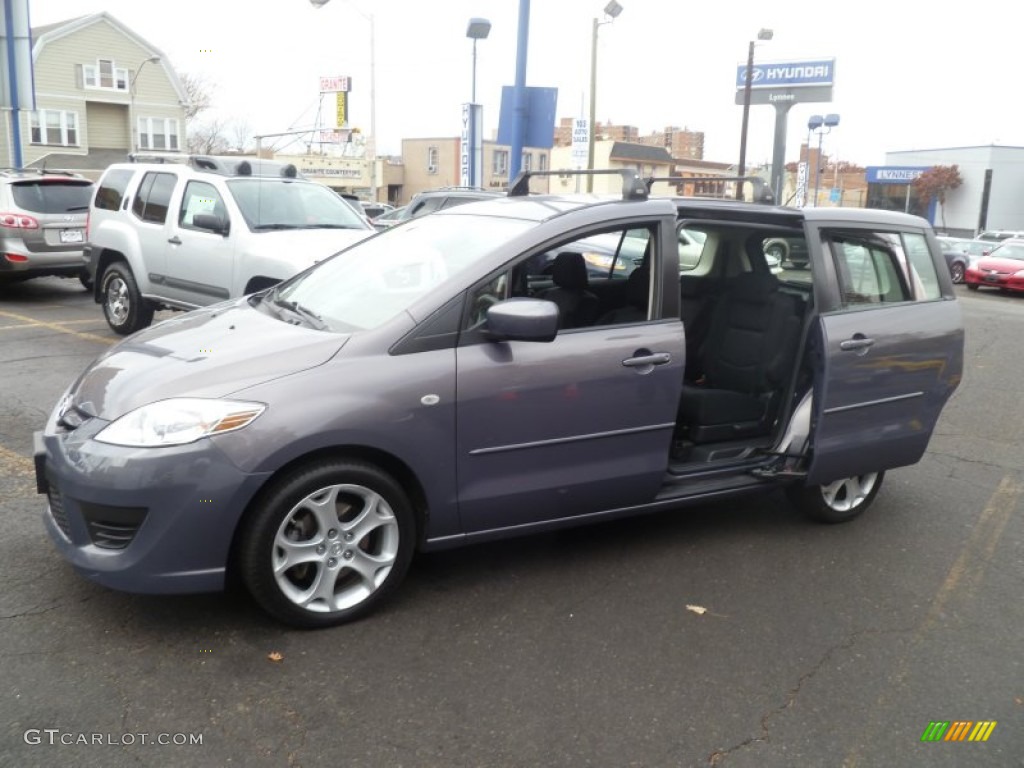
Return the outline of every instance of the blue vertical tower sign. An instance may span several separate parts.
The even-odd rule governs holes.
[[[23,164],[20,127],[20,110],[35,110],[34,86],[31,51],[31,39],[28,0],[2,0],[3,7],[0,19],[0,66],[0,106],[10,111],[11,144],[10,149],[10,165],[20,168]]]

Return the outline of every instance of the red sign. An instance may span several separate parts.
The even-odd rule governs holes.
[[[338,92],[349,92],[351,89],[351,78],[347,76],[321,76],[319,80],[321,93]]]

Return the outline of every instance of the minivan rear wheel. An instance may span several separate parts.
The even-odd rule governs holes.
[[[102,283],[103,309],[108,324],[113,331],[121,335],[127,335],[150,325],[154,314],[154,308],[142,297],[130,268],[123,262],[115,262],[105,270]]]
[[[802,512],[811,519],[822,523],[833,524],[848,522],[862,514],[871,504],[883,482],[885,472],[876,472],[844,478],[824,485],[808,485],[800,484],[789,486],[787,492],[791,502]]]
[[[390,476],[374,466],[358,462],[333,460],[317,462],[281,478],[256,504],[241,534],[238,564],[240,576],[257,603],[277,619],[296,627],[317,628],[342,624],[367,614],[394,591],[407,571],[413,552],[416,526],[412,507],[402,487]]]

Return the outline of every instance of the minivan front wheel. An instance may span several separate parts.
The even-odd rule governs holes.
[[[828,524],[844,523],[853,520],[865,511],[872,502],[882,484],[885,472],[876,472],[844,478],[824,485],[793,485],[786,489],[791,501],[797,508],[811,519]]]
[[[416,527],[412,507],[399,483],[373,465],[343,461],[321,461],[283,477],[256,505],[242,532],[238,561],[241,576],[253,598],[272,616],[295,627],[316,628],[341,624],[368,613],[397,587],[408,569],[414,546]]]
[[[154,312],[153,307],[142,297],[130,268],[123,262],[116,262],[107,268],[103,275],[101,294],[103,298],[103,309],[108,324],[113,331],[121,335],[128,335],[151,324]]]

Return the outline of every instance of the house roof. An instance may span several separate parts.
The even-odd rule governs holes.
[[[164,53],[107,12],[102,12],[76,17],[68,20],[32,28],[33,45],[32,50],[33,63],[37,62],[40,55],[46,45],[97,23],[106,23],[147,51],[152,55],[160,57],[159,65],[164,71],[182,104],[188,104],[188,96],[173,67]]]
[[[670,164],[673,160],[667,149],[663,147],[615,141],[609,155],[611,159],[652,163]]]

